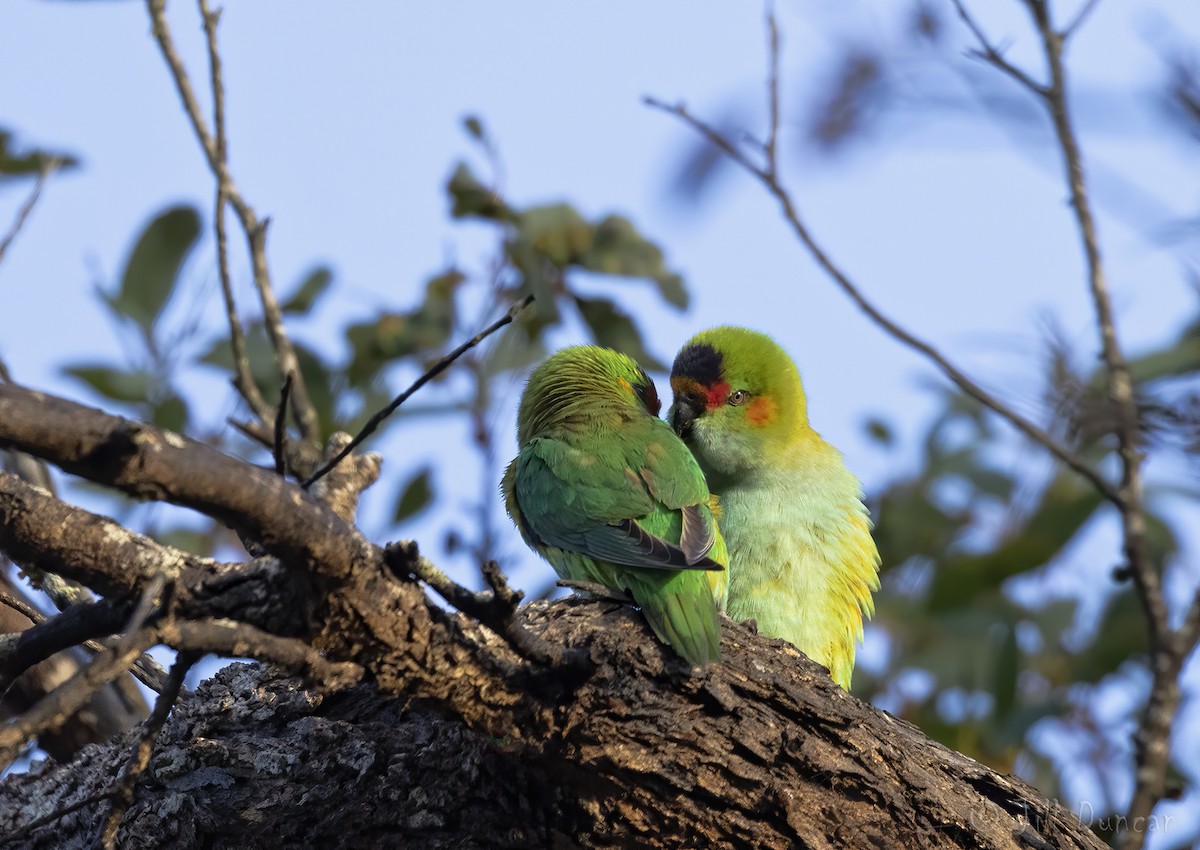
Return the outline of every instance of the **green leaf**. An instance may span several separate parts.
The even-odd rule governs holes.
[[[129,318],[139,325],[148,337],[151,333],[163,308],[169,300],[184,262],[195,245],[200,233],[200,216],[194,208],[189,206],[176,206],[157,215],[143,230],[126,262],[118,292],[105,298],[110,307],[119,315]]]
[[[1010,532],[1005,540],[991,551],[980,555],[964,555],[944,561],[931,586],[929,602],[932,611],[965,605],[977,594],[997,588],[1007,578],[1045,564],[1062,550],[1105,501],[1094,488],[1078,482],[1073,472],[1063,470],[1043,491],[1039,504],[1030,509],[1023,524]]]
[[[499,195],[476,178],[467,165],[459,162],[446,186],[452,200],[451,215],[455,218],[475,217],[502,222],[512,222],[516,220],[516,214],[507,206]]]
[[[85,383],[98,393],[106,398],[121,402],[130,403],[145,402],[156,379],[145,371],[121,370],[101,365],[80,365],[63,368],[64,373]]]
[[[864,426],[868,436],[876,442],[884,446],[889,446],[893,444],[895,440],[895,435],[890,425],[882,419],[877,417],[871,417],[865,422]]]
[[[393,517],[394,522],[399,523],[412,517],[429,506],[433,501],[432,470],[430,466],[425,466],[414,475],[405,485],[397,501]]]
[[[561,269],[580,262],[593,245],[593,227],[569,204],[559,203],[532,207],[521,213],[517,220],[518,239],[528,244],[536,255],[535,262],[549,262]]]
[[[76,167],[79,159],[66,153],[35,150],[16,151],[11,132],[0,128],[0,175],[17,176],[38,174],[54,160],[58,169],[63,170]]]
[[[416,355],[427,355],[441,349],[449,339],[457,318],[455,298],[458,289],[466,279],[462,273],[452,269],[427,281],[424,301],[416,310],[408,313],[388,313],[368,322],[351,325],[345,331],[353,353],[347,373],[352,385],[359,386],[374,379],[382,367],[395,360]]]
[[[992,689],[995,700],[995,712],[1000,717],[1007,717],[1013,710],[1016,704],[1018,676],[1020,665],[1020,654],[1015,626],[1004,623],[1005,635],[996,652],[994,672],[994,680]]]
[[[652,371],[665,371],[666,366],[647,351],[637,328],[632,319],[610,300],[600,298],[592,299],[575,296],[574,300],[584,321],[592,332],[596,344],[623,352],[631,357],[646,369]]]
[[[303,281],[292,296],[283,303],[281,308],[284,313],[305,314],[309,312],[315,303],[324,293],[332,282],[333,276],[331,270],[324,266],[319,266],[311,271]]]
[[[1148,640],[1145,616],[1135,591],[1127,587],[1112,599],[1101,618],[1094,640],[1076,656],[1072,665],[1072,680],[1076,682],[1095,683],[1114,672],[1124,662],[1134,657],[1145,657],[1148,653]]]
[[[622,216],[610,215],[595,226],[590,245],[578,262],[583,268],[605,274],[645,278],[655,282],[665,301],[679,309],[686,309],[689,299],[681,277],[666,268],[662,252],[657,245],[643,237],[629,220]]]
[[[151,419],[153,423],[161,427],[177,433],[183,433],[187,430],[188,418],[188,406],[184,400],[176,396],[170,396],[154,404]]]

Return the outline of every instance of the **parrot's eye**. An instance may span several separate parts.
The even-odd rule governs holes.
[[[645,383],[639,383],[633,386],[639,399],[647,411],[653,415],[658,416],[661,409],[661,404],[655,386],[647,377]]]
[[[750,398],[750,392],[740,389],[731,393],[728,398],[728,404],[732,406],[739,406],[745,403]]]

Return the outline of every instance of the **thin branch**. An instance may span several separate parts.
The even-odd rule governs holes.
[[[768,78],[767,82],[768,118],[769,125],[767,141],[765,145],[765,154],[768,172],[774,178],[777,174],[777,147],[780,122],[779,66],[780,52],[780,44],[779,29],[773,8],[769,4],[766,22],[768,37]]]
[[[0,691],[6,690],[28,669],[61,651],[81,645],[98,655],[110,648],[94,638],[117,633],[130,615],[130,603],[128,598],[103,599],[98,602],[78,604],[53,617],[48,617],[36,609],[6,594],[0,594],[0,601],[20,612],[34,624],[16,635],[4,636],[12,640],[5,651],[0,651]],[[165,670],[147,654],[134,664],[133,673],[150,688],[160,692],[165,678]]]
[[[41,699],[29,710],[0,727],[0,765],[8,766],[26,743],[47,729],[55,728],[81,708],[97,690],[124,674],[142,653],[158,642],[155,629],[143,627],[159,603],[158,597],[164,589],[167,583],[161,577],[148,583],[125,629],[125,635],[114,648],[108,650]]]
[[[413,541],[388,544],[385,550],[385,563],[402,579],[417,579],[428,585],[459,611],[475,619],[508,642],[517,653],[533,662],[549,666],[581,666],[587,659],[582,653],[548,641],[530,632],[516,617],[516,611],[524,594],[510,588],[496,561],[486,561],[480,568],[492,592],[473,592],[450,579],[443,571],[422,555]]]
[[[155,704],[154,710],[143,726],[129,762],[121,778],[113,808],[96,840],[105,849],[115,846],[116,833],[128,807],[133,801],[135,788],[138,780],[148,766],[154,743],[181,691],[187,673],[200,656],[191,652],[183,652],[178,655],[165,686]]]
[[[200,656],[191,652],[185,652],[178,655],[163,689],[160,693],[152,712],[143,725],[113,797],[112,809],[104,821],[93,842],[93,846],[109,850],[116,847],[116,836],[125,815],[134,798],[137,783],[149,764],[155,741],[181,691],[187,673]]]
[[[979,49],[968,52],[972,57],[987,62],[1009,76],[1030,91],[1043,98],[1049,94],[1048,88],[1035,80],[1024,71],[1008,62],[983,31],[981,26],[969,12],[961,0],[952,0],[958,15],[973,35],[979,45]]]
[[[286,440],[286,423],[290,397],[295,373],[289,371],[281,389],[279,405],[275,415],[273,438],[273,453],[276,473],[281,476],[285,476],[287,471],[285,446]]]
[[[418,390],[442,372],[461,356],[496,331],[509,324],[535,299],[531,293],[513,304],[503,317],[440,359],[403,392],[392,400],[385,408],[373,415],[354,438],[331,460],[325,463],[304,482],[303,485],[306,489],[327,474],[369,436],[401,405]]]
[[[233,384],[255,415],[263,422],[270,421],[273,414],[271,407],[263,398],[251,370],[243,329],[237,314],[229,266],[225,210],[229,198],[225,181],[218,179],[214,210],[214,224],[218,261],[218,269],[230,332],[231,355],[235,374]],[[216,46],[216,29],[220,14],[219,10],[209,14],[202,7],[202,15],[208,48],[215,134],[214,144],[219,161],[227,163],[227,145],[225,128],[224,93],[220,56]]]
[[[132,674],[145,686],[157,693],[162,693],[163,684],[167,679],[167,672],[150,654],[144,654],[133,665]],[[5,593],[0,593],[0,604],[6,605],[30,621],[35,626],[22,632],[17,644],[9,653],[19,652],[19,641],[28,638],[29,633],[43,623],[48,622],[50,618],[34,607]],[[78,644],[95,655],[108,649],[98,640],[88,639],[83,641],[75,640],[67,641],[59,650]],[[14,660],[11,653],[2,663],[5,669],[0,676],[0,687],[4,686],[5,680],[14,681],[20,674],[14,670]],[[41,659],[34,659],[30,664],[26,664],[22,671],[27,670]],[[81,603],[90,606],[102,604],[104,600],[99,603]],[[51,653],[43,651],[43,658],[49,658]],[[59,619],[61,615],[53,619]]]
[[[0,603],[5,605],[21,614],[35,624],[45,621],[46,617],[43,613],[34,607],[6,593],[0,593]]]
[[[282,313],[273,289],[265,252],[265,243],[268,220],[260,220],[242,196],[229,171],[224,149],[210,132],[182,61],[174,45],[165,16],[165,0],[146,0],[153,27],[153,35],[170,70],[185,110],[218,185],[237,215],[248,242],[255,282],[263,309],[264,322],[276,354],[281,378],[291,371],[301,373],[294,349],[283,326]],[[303,439],[313,440],[319,429],[316,412],[301,377],[293,390],[297,423]],[[223,95],[217,92],[222,86],[219,56],[216,46],[216,18],[205,0],[199,0],[200,11],[205,20],[214,89],[214,103],[223,104]]]
[[[19,234],[33,211],[39,200],[44,187],[50,176],[61,166],[63,161],[57,157],[48,157],[43,162],[33,187],[25,201],[19,209],[15,218],[9,229],[0,240],[0,262],[2,262],[7,251]]]
[[[1062,32],[1062,40],[1064,43],[1070,40],[1078,31],[1082,26],[1098,4],[1100,0],[1086,0],[1077,12],[1075,16]]]
[[[1122,470],[1119,490],[1124,554],[1147,620],[1152,666],[1152,686],[1135,740],[1135,787],[1117,844],[1124,850],[1138,850],[1145,840],[1145,830],[1127,828],[1129,824],[1145,823],[1165,793],[1170,759],[1169,735],[1180,700],[1179,676],[1186,656],[1183,633],[1172,633],[1158,568],[1152,561],[1147,548],[1141,451],[1139,444],[1137,404],[1129,366],[1117,338],[1114,316],[1099,245],[1096,220],[1090,204],[1081,149],[1071,119],[1063,54],[1066,34],[1055,31],[1047,2],[1025,2],[1041,41],[1050,77],[1044,100],[1055,130],[1087,270],[1087,277],[1108,383],[1107,392],[1116,409],[1118,450]],[[1089,10],[1090,2],[1071,26],[1076,27]]]
[[[710,125],[691,114],[683,104],[670,105],[652,97],[644,97],[646,105],[674,116],[701,134],[732,160],[757,178],[780,205],[783,215],[797,237],[824,271],[860,309],[878,326],[895,339],[921,354],[940,369],[942,373],[965,393],[998,415],[1031,440],[1040,445],[1087,480],[1109,501],[1120,507],[1121,499],[1117,489],[1083,459],[1057,441],[1048,433],[994,397],[962,372],[931,344],[917,337],[883,314],[859,289],[816,241],[799,215],[789,192],[778,177],[772,173],[770,165],[764,168],[753,163],[726,137]]]
[[[120,790],[115,786],[111,786],[104,790],[84,797],[70,804],[58,808],[15,829],[0,837],[0,846],[16,845],[19,840],[40,828],[55,822],[88,806],[102,802],[115,796]]]
[[[230,657],[252,657],[258,660],[273,663],[289,672],[303,675],[325,687],[335,690],[345,688],[357,683],[363,675],[363,668],[352,662],[338,662],[327,660],[312,646],[300,639],[274,635],[248,624],[220,618],[200,621],[178,620],[161,626],[161,638],[164,643],[182,652],[214,653]]]

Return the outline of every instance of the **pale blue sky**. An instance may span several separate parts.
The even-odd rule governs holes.
[[[731,321],[771,332],[793,353],[807,382],[812,418],[871,490],[903,470],[862,435],[866,414],[885,415],[910,447],[936,403],[924,385],[932,370],[873,327],[810,263],[763,192],[741,177],[726,177],[700,209],[685,209],[667,195],[689,132],[639,101],[648,93],[715,117],[731,106],[760,118],[766,46],[760,5],[741,2],[299,3],[228,2],[221,24],[232,170],[249,202],[272,219],[268,255],[281,290],[318,262],[331,263],[339,285],[297,335],[330,353],[343,353],[338,324],[411,304],[424,280],[450,257],[482,267],[491,243],[483,230],[449,223],[443,185],[456,158],[474,155],[459,126],[468,112],[482,116],[505,158],[505,191],[518,204],[565,198],[589,215],[621,210],[661,244],[695,296],[689,314],[664,311],[645,286],[622,285],[623,303],[640,318],[653,352],[665,360],[698,328]],[[948,114],[931,122],[925,107],[894,110],[876,131],[881,140],[830,158],[791,156],[787,176],[816,235],[876,302],[1028,414],[1037,412],[1045,313],[1053,314],[1084,352],[1095,346],[1078,245],[1057,158],[1036,126],[1015,134],[984,117]],[[79,398],[83,392],[57,372],[64,362],[119,359],[123,346],[91,292],[95,279],[110,285],[132,237],[152,213],[175,201],[210,207],[213,185],[150,33],[143,3],[11,0],[0,11],[0,122],[29,143],[76,152],[84,165],[50,183],[35,215],[0,267],[0,354],[23,383]],[[1175,332],[1196,311],[1175,250],[1148,241],[1160,207],[1133,202],[1122,186],[1137,186],[1172,216],[1192,215],[1200,194],[1195,150],[1165,138],[1146,93],[1164,77],[1157,49],[1163,42],[1200,44],[1200,6],[1162,1],[1100,4],[1069,54],[1084,141],[1101,208],[1100,226],[1123,339],[1130,351]],[[864,38],[898,43],[905,3],[782,2],[784,112],[821,81],[828,57]],[[431,443],[452,453],[467,431],[403,424],[371,445],[388,453],[384,482],[367,500],[368,524],[391,511],[388,500]],[[463,501],[478,498],[477,474],[451,462],[438,480],[452,498],[403,533],[436,542]],[[1033,63],[1036,46],[1017,3],[975,2],[996,40],[1009,40],[1014,61]],[[173,33],[206,105],[203,42],[192,3],[172,2]],[[173,306],[172,322],[199,308],[217,329],[220,315],[208,244],[190,274],[199,288]],[[947,66],[911,60],[902,84],[968,94],[968,79]],[[514,534],[508,554],[519,579],[532,584],[550,573],[524,551]],[[213,401],[208,421],[219,422],[231,409],[216,376],[197,382]],[[7,227],[24,191],[0,192],[0,230]],[[1111,565],[1108,545],[1098,570],[1079,564],[1078,581],[1096,581]],[[509,429],[519,387],[513,386],[497,427]],[[242,305],[251,304],[248,272],[235,269]],[[945,14],[946,38],[968,44],[952,14]],[[1016,453],[1013,463],[1037,464],[1036,454]]]

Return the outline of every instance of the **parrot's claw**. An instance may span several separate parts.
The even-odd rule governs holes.
[[[743,621],[743,625],[750,629],[754,634],[758,634],[759,630],[757,622],[755,618],[751,618]]]
[[[566,579],[561,579],[556,582],[557,586],[567,588],[577,592],[583,592],[604,599],[620,603],[633,603],[632,598],[627,594],[610,588],[599,583]]]

